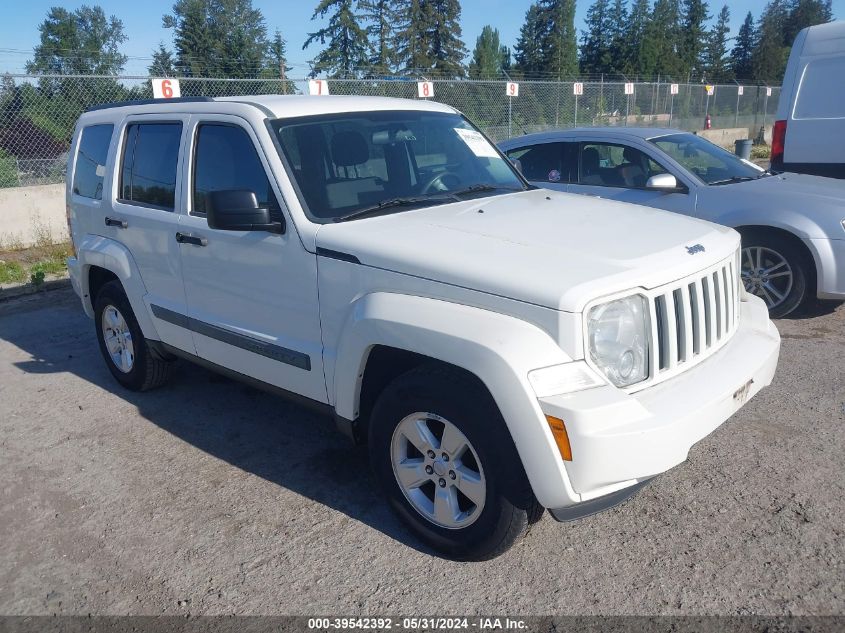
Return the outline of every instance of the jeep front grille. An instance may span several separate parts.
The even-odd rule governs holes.
[[[739,317],[739,306],[738,283],[735,257],[732,257],[700,273],[657,289],[651,295],[651,330],[649,379],[637,386],[647,386],[681,372],[713,353],[724,345],[736,330]]]

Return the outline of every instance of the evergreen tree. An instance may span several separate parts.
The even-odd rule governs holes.
[[[72,12],[60,7],[51,8],[43,22],[39,25],[40,41],[34,49],[33,59],[26,63],[26,72],[33,73],[113,75],[120,73],[128,58],[119,52],[119,46],[127,39],[123,31],[123,22],[114,16],[107,17],[100,6],[83,6]]]
[[[463,61],[467,51],[461,37],[460,17],[461,11],[459,0],[409,0],[404,6],[405,19],[397,31],[395,48],[400,65],[409,71],[431,76],[462,77],[465,73]]]
[[[172,77],[176,75],[173,56],[163,43],[160,43],[159,47],[153,54],[152,62],[148,69],[149,75],[155,77]]]
[[[629,17],[624,30],[624,38],[625,46],[622,72],[628,75],[635,75],[642,74],[642,55],[645,42],[646,30],[650,20],[650,0],[633,0]]]
[[[583,74],[595,74],[608,72],[611,62],[611,39],[613,35],[613,25],[610,21],[609,11],[610,7],[609,0],[596,0],[587,11],[586,20],[587,30],[582,32],[582,41],[580,49],[580,69]]]
[[[471,62],[469,66],[469,76],[473,79],[492,79],[499,78],[503,69],[508,69],[510,53],[507,47],[501,45],[499,31],[488,25],[483,28],[481,35],[477,39]]]
[[[366,30],[369,40],[370,50],[368,62],[371,67],[370,74],[379,75],[389,74],[396,61],[396,52],[394,46],[395,35],[394,30],[397,20],[396,0],[359,0],[358,4],[363,20],[367,23]]]
[[[229,77],[256,77],[262,69],[267,52],[266,27],[262,13],[252,6],[252,0],[177,0],[173,7],[173,12],[163,16],[163,27],[174,29],[174,45],[176,52],[176,65],[182,75],[200,77],[222,76]]]
[[[280,83],[273,82],[270,88],[273,92],[279,92],[282,94],[292,94],[296,93],[295,85],[287,79],[292,68],[287,65],[286,40],[282,37],[280,30],[276,29],[273,38],[268,47],[268,54],[262,75],[268,79],[279,80]]]
[[[518,73],[527,78],[537,77],[544,71],[544,57],[542,44],[546,38],[547,25],[544,21],[542,13],[538,4],[534,3],[527,10],[524,23],[521,29],[515,48],[515,65]]]
[[[576,74],[578,70],[578,51],[576,30],[574,25],[575,9],[575,0],[539,0],[538,3],[544,20],[547,21],[546,36],[542,44],[544,61],[544,71],[559,80]]]
[[[705,0],[683,0],[683,14],[681,20],[681,45],[680,49],[682,66],[681,67],[682,75],[697,78],[701,76],[703,50],[706,43],[706,34],[705,23],[709,20],[708,5]]]
[[[416,69],[424,69],[430,67],[427,19],[428,8],[425,0],[406,0],[399,10],[399,18],[394,38],[394,47],[397,66],[412,72]]]
[[[326,73],[333,77],[355,77],[359,68],[366,66],[368,47],[366,33],[359,24],[352,8],[352,0],[321,0],[312,15],[312,20],[324,17],[331,12],[327,26],[309,35],[303,46],[303,50],[316,41],[324,46],[328,40],[328,46],[319,52],[313,63],[311,75],[316,76],[321,73]]]
[[[759,20],[754,47],[751,60],[754,78],[763,81],[776,81],[782,78],[785,68],[790,48],[785,41],[784,35],[787,24],[788,14],[785,0],[771,0],[765,8]]]
[[[461,7],[459,0],[429,0],[431,25],[430,40],[430,57],[432,64],[432,69],[437,74],[447,77],[460,77],[465,75],[463,60],[467,54],[467,50],[461,38],[462,32],[460,24]]]
[[[628,25],[628,13],[626,0],[614,0],[613,4],[610,8],[608,20],[610,32],[609,49],[610,64],[606,71],[612,74],[617,74],[624,73],[627,61],[629,57],[629,46],[626,38]]]
[[[216,63],[214,35],[207,19],[207,0],[180,0],[173,6],[174,14],[163,16],[163,27],[175,29],[174,42],[176,54],[176,62],[179,74],[191,77],[207,77],[213,74],[212,70]]]
[[[728,57],[727,43],[730,30],[730,14],[728,6],[724,5],[717,17],[717,22],[707,35],[703,58],[703,69],[708,81],[718,83],[729,81],[733,78]]]
[[[792,0],[789,7],[789,15],[786,24],[784,34],[785,42],[790,45],[793,43],[797,35],[803,28],[832,21],[833,17],[832,6],[832,0]]]
[[[743,23],[738,32],[735,44],[730,55],[730,61],[731,71],[737,79],[751,79],[753,76],[752,55],[754,46],[755,36],[753,17],[749,10]]]
[[[686,81],[685,67],[681,58],[681,42],[679,20],[679,9],[678,0],[656,0],[650,19],[646,24],[640,54],[641,65],[638,72],[647,77],[660,76],[668,76],[681,81]]]

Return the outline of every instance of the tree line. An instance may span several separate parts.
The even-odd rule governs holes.
[[[770,0],[757,18],[749,11],[736,37],[730,37],[730,8],[726,4],[713,16],[707,0],[593,0],[587,11],[584,31],[575,29],[575,0],[536,0],[529,5],[513,50],[502,43],[499,30],[488,24],[481,31],[470,56],[462,37],[460,0],[319,0],[311,18],[323,26],[308,33],[302,48],[314,52],[309,75],[336,78],[368,78],[408,74],[436,78],[487,78],[568,79],[578,76],[645,78],[666,77],[678,81],[780,81],[792,42],[801,28],[832,20],[832,0]],[[249,0],[178,0],[161,21],[172,34],[172,41],[153,50],[149,73],[158,76],[287,79],[291,69],[287,62],[287,43],[278,28],[270,36],[263,13]],[[39,27],[40,40],[26,68],[34,73],[118,75],[128,60],[119,50],[126,39],[120,18],[106,16],[101,6],[84,6],[74,11],[54,6]]]

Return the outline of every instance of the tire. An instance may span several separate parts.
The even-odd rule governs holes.
[[[487,560],[502,554],[542,516],[543,508],[537,503],[510,435],[498,409],[486,389],[475,378],[457,370],[432,364],[416,368],[398,377],[384,389],[375,403],[369,425],[369,449],[372,468],[392,508],[420,539],[446,557],[457,560]],[[398,469],[410,465],[414,474],[407,479],[419,477],[423,484],[409,487],[400,483]],[[429,431],[431,441],[426,445],[423,433],[416,435],[414,444],[407,438],[420,430],[420,424]],[[423,453],[428,447],[435,452],[436,460]],[[451,453],[451,460],[443,461],[443,453]],[[438,517],[449,516],[444,523],[438,523]],[[438,469],[426,472],[423,465]],[[438,508],[449,510],[438,515]],[[443,442],[448,428],[450,436]]]
[[[805,253],[789,239],[779,235],[767,234],[743,234],[741,269],[742,279],[747,291],[763,299],[768,305],[770,318],[781,318],[791,313],[810,297],[810,281],[813,277],[811,263]]]
[[[133,391],[146,391],[160,386],[166,382],[170,375],[172,362],[160,359],[151,350],[140,328],[120,282],[115,280],[107,283],[101,288],[95,299],[95,328],[100,349],[107,366],[114,377],[121,385]]]

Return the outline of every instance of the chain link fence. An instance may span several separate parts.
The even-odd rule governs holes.
[[[575,95],[575,82],[520,81],[518,96],[506,96],[506,81],[434,80],[434,99],[461,110],[494,140],[555,128],[625,125],[701,130],[708,114],[714,128],[748,128],[750,137],[756,137],[761,126],[772,124],[781,88],[764,86],[714,85],[711,96],[702,84],[676,84],[676,95],[670,83],[652,82],[626,83],[597,81],[580,83],[582,94]],[[5,74],[0,83],[0,188],[63,182],[69,143],[77,117],[88,108],[102,103],[154,97],[149,77],[135,76],[115,77]],[[278,94],[308,94],[308,80],[179,78],[182,97]],[[417,98],[417,79],[398,78],[371,80],[328,80],[330,94]]]

